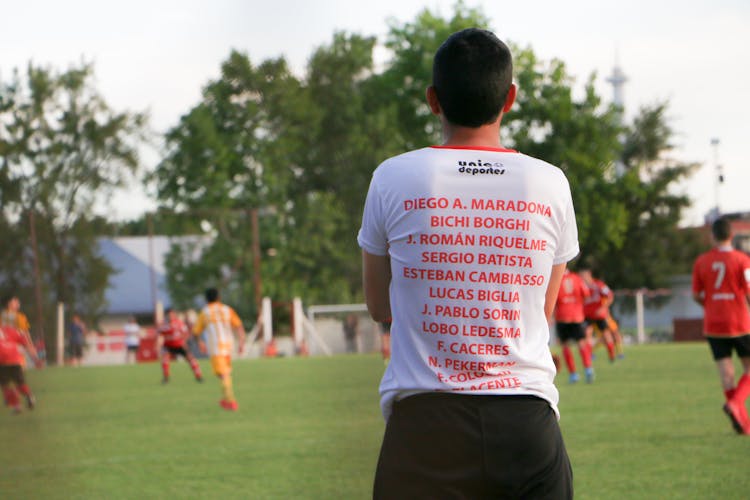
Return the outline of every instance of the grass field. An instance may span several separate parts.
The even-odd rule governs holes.
[[[384,367],[378,355],[323,358],[252,360],[235,362],[235,388],[241,407],[236,414],[219,409],[219,383],[212,379],[197,385],[183,361],[172,366],[172,383],[162,387],[158,364],[110,367],[54,368],[29,373],[30,384],[37,394],[38,408],[15,416],[0,407],[0,497],[6,499],[109,498],[253,498],[364,499],[370,497],[372,478],[383,428],[378,406],[377,385]],[[704,344],[660,344],[630,348],[624,361],[609,366],[600,350],[595,384],[568,386],[565,377],[559,378],[563,432],[574,469],[576,499],[707,499],[741,499],[750,497],[750,438],[735,435],[721,410],[722,396],[708,349]]]

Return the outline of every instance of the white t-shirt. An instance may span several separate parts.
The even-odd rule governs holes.
[[[547,400],[557,414],[558,392],[553,383],[555,369],[548,346],[549,330],[544,311],[545,294],[552,266],[569,261],[579,253],[576,222],[569,184],[560,168],[508,149],[432,147],[409,152],[386,160],[373,173],[357,243],[370,254],[390,256],[392,279],[390,287],[392,357],[380,384],[381,408],[387,420],[394,400],[422,392],[453,391],[468,394],[534,395]]]
[[[137,323],[133,322],[127,322],[123,328],[125,335],[125,344],[129,347],[138,346],[140,342],[140,338],[141,330]]]

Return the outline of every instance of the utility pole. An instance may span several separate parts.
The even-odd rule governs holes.
[[[261,311],[262,291],[262,285],[260,271],[261,262],[260,249],[258,215],[258,210],[254,208],[250,211],[251,220],[252,240],[253,269],[254,297],[257,311]]]
[[[35,308],[35,323],[34,328],[36,340],[40,338],[44,338],[43,315],[41,281],[37,239],[35,221],[35,214],[33,208],[29,212],[30,236],[32,248],[32,254],[34,278],[34,286],[36,307]]]
[[[721,141],[717,138],[713,138],[711,141],[711,145],[713,149],[715,176],[715,214],[717,218],[721,216],[720,201],[720,187],[724,181],[723,166],[719,162],[718,148]]]

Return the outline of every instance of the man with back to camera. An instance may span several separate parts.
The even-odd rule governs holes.
[[[742,252],[733,249],[731,243],[732,236],[729,220],[720,217],[712,225],[712,234],[715,244],[714,248],[698,257],[693,267],[693,299],[704,308],[704,332],[717,366],[726,401],[723,410],[729,417],[735,431],[739,434],[750,434],[750,424],[745,404],[747,398],[750,393],[750,313],[747,308],[750,297],[750,258]],[[733,350],[737,352],[743,366],[743,373],[735,385],[735,372],[732,357]]]
[[[567,268],[563,276],[557,299],[555,310],[556,331],[559,339],[564,360],[569,373],[569,383],[577,383],[579,379],[573,354],[569,344],[574,343],[578,345],[587,384],[594,381],[594,372],[591,355],[591,347],[586,339],[584,323],[585,318],[584,309],[584,304],[590,293],[589,289],[581,277]]]
[[[221,302],[219,293],[216,288],[207,288],[205,293],[206,304],[199,314],[193,329],[193,335],[199,339],[199,345],[201,352],[206,353],[210,356],[211,365],[215,375],[220,379],[223,397],[218,404],[227,411],[238,411],[238,404],[234,394],[232,376],[232,357],[234,349],[234,338],[237,337],[239,342],[238,353],[243,352],[246,335],[241,320],[233,308]],[[205,334],[205,341],[200,337]]]
[[[444,144],[412,151],[386,160],[375,170],[367,196],[358,241],[363,250],[363,282],[369,312],[376,321],[391,319],[391,358],[379,388],[386,427],[375,477],[373,498],[573,498],[572,472],[558,424],[558,393],[554,385],[555,368],[548,346],[548,325],[566,264],[578,254],[577,228],[569,185],[561,169],[501,146],[500,122],[515,100],[510,50],[493,33],[471,28],[450,35],[434,56],[432,85],[425,91],[430,110],[441,119]]]

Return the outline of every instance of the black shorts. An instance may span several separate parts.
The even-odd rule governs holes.
[[[137,352],[139,348],[139,345],[127,345],[126,348],[128,352]]]
[[[597,329],[601,332],[603,332],[609,328],[606,319],[586,319],[586,323],[587,327],[592,325],[597,327]]]
[[[562,500],[573,498],[572,471],[555,414],[546,401],[532,396],[473,396],[448,393],[426,393],[409,397],[394,404],[392,414],[387,423],[376,472],[373,499],[478,499],[525,498]]]
[[[0,365],[0,385],[6,385],[12,382],[19,386],[25,383],[25,379],[23,369],[21,365]]]
[[[188,354],[184,346],[178,347],[174,347],[164,346],[165,352],[169,353],[174,360],[178,356],[182,356],[186,359],[188,359]]]
[[[83,356],[83,345],[79,344],[71,344],[69,348],[70,352],[70,356],[73,358],[82,358]]]
[[[571,340],[577,341],[585,338],[585,331],[583,323],[557,323],[556,326],[557,335],[561,343]]]
[[[706,337],[710,346],[714,360],[718,360],[731,357],[733,349],[736,351],[739,357],[750,357],[750,334],[741,336],[721,338],[717,337]]]

